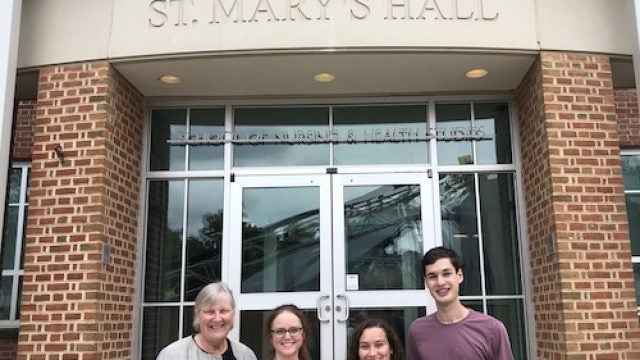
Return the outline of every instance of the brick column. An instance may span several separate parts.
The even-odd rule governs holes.
[[[637,92],[635,88],[629,89],[616,89],[614,93],[616,108],[620,144],[622,148],[630,147],[635,148],[640,147],[640,126],[639,115],[640,117],[637,98]]]
[[[32,153],[33,131],[35,119],[36,101],[34,100],[22,100],[17,105],[14,125],[13,126],[12,160],[16,161],[21,160],[31,160]]]
[[[143,133],[143,96],[105,61],[43,68],[40,72],[34,140],[30,200],[25,251],[25,261],[18,349],[18,359],[131,359],[133,305],[141,153]],[[111,248],[111,258],[105,263],[100,259],[104,246]]]
[[[604,56],[543,52],[517,90],[522,149],[523,176],[532,278],[532,287],[537,345],[537,357],[543,359],[640,359],[640,334],[636,309],[634,282],[619,153],[620,151],[609,59]],[[549,246],[548,238],[555,233],[555,246]]]

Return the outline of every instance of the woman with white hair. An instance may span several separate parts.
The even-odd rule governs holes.
[[[157,360],[257,360],[256,355],[250,348],[239,342],[226,338],[233,327],[235,311],[235,302],[229,286],[222,282],[215,282],[204,287],[197,296],[195,302],[193,326],[195,331],[192,335],[176,341],[165,347],[157,356]]]

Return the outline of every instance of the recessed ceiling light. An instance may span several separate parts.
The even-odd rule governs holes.
[[[318,82],[322,82],[324,83],[333,81],[335,79],[335,75],[327,72],[322,72],[314,75],[314,80]]]
[[[481,68],[473,68],[475,69],[471,69],[465,73],[465,76],[472,79],[485,77],[488,73],[489,72],[485,69]]]
[[[178,84],[183,82],[183,80],[180,76],[171,74],[164,74],[159,77],[158,80],[164,83],[169,84]]]

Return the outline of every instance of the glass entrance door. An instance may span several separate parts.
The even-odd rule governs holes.
[[[433,247],[434,240],[431,179],[424,173],[402,173],[404,174],[253,176],[237,177],[231,186],[231,235],[228,269],[230,285],[235,289],[239,319],[235,330],[241,339],[255,350],[259,358],[269,358],[269,348],[265,338],[265,323],[270,311],[281,304],[292,303],[304,310],[312,327],[311,341],[313,359],[345,359],[350,333],[360,321],[372,317],[381,318],[394,325],[402,340],[411,321],[432,309],[420,275],[420,261],[425,248]]]

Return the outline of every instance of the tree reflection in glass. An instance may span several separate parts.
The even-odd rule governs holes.
[[[422,281],[418,275],[422,253],[422,242],[420,192],[420,185],[385,185],[381,186],[366,186],[348,187],[344,189],[345,242],[347,258],[347,274],[358,274],[360,290],[418,289],[422,287]]]

